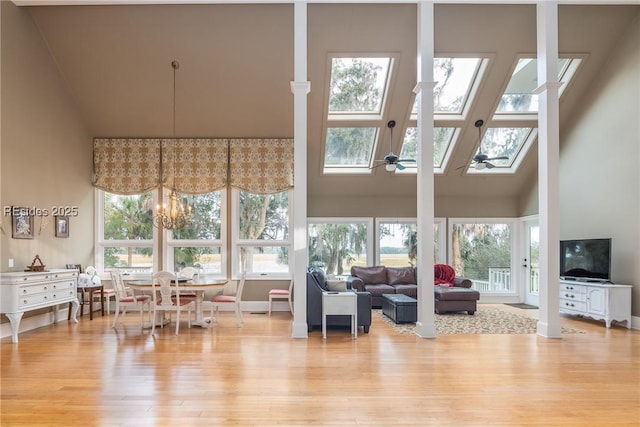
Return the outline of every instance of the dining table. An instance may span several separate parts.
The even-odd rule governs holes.
[[[178,283],[180,292],[194,292],[196,296],[195,301],[195,321],[190,322],[193,326],[208,327],[212,325],[213,319],[204,317],[203,310],[203,304],[205,291],[210,290],[222,290],[227,282],[227,280],[214,277],[198,276],[188,280],[178,278]],[[127,280],[123,278],[126,285],[132,289],[149,293],[152,293],[152,279],[145,279]]]

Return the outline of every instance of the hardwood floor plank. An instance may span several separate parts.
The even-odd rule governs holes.
[[[607,330],[600,322],[562,317],[563,325],[582,329],[586,334],[564,334],[562,339],[548,339],[534,335],[441,335],[432,340],[398,333],[375,317],[369,334],[360,333],[355,341],[346,329],[329,329],[326,341],[318,330],[311,333],[308,339],[291,339],[291,315],[277,312],[270,317],[246,312],[244,327],[237,328],[234,313],[222,313],[218,323],[210,329],[181,327],[177,337],[172,326],[158,329],[155,337],[137,327],[137,318],[130,316],[115,330],[111,328],[112,316],[84,316],[78,324],[61,323],[21,333],[19,344],[12,344],[10,338],[1,339],[1,426],[291,426],[578,426],[640,426],[640,332],[617,326]],[[537,310],[510,309],[524,315],[536,315]]]

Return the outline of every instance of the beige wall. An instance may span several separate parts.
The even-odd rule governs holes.
[[[82,125],[79,112],[75,110],[45,45],[27,10],[16,6],[9,2],[2,1],[1,78],[2,90],[1,105],[1,171],[0,204],[3,209],[1,238],[0,271],[22,271],[38,253],[48,268],[64,267],[65,263],[81,263],[85,265],[93,259],[93,191],[90,183],[92,140]],[[5,215],[4,208],[13,206],[29,207],[48,211],[49,217],[35,216],[34,239],[12,239],[11,234],[11,215]],[[54,238],[54,221],[51,215],[53,206],[78,207],[78,216],[70,218],[69,238]],[[15,261],[14,269],[7,266],[9,258]],[[43,219],[46,226],[39,232]]]
[[[629,33],[624,35],[602,71],[585,94],[580,106],[561,136],[560,169],[560,239],[612,237],[612,282],[634,285],[632,309],[634,316],[640,316],[640,126],[640,46],[640,21],[636,20]]]

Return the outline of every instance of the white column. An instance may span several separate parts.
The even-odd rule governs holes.
[[[434,51],[434,1],[419,1],[417,5],[418,19],[417,85],[414,90],[418,100],[417,135],[417,228],[418,256],[417,260],[418,274],[418,313],[415,333],[422,338],[436,338],[434,306],[434,252],[433,248],[434,234],[433,230],[434,218],[434,187],[433,156],[434,126],[433,90],[435,86],[433,73]]]
[[[535,92],[539,97],[538,130],[539,219],[540,231],[540,271],[539,320],[537,326],[537,334],[549,338],[561,338],[561,332],[559,306],[559,160],[559,87],[557,66],[558,60],[558,12],[557,1],[548,0],[537,2],[537,70],[539,86]]]
[[[307,245],[307,95],[310,90],[310,83],[307,79],[307,3],[303,1],[296,1],[294,5],[294,80],[290,85],[294,96],[294,172],[293,209],[293,253],[289,256],[293,256],[294,280],[294,311],[292,327],[292,338],[308,338],[306,307],[307,294],[306,289],[306,270],[308,262]]]

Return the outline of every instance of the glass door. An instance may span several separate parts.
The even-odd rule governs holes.
[[[537,220],[525,221],[525,247],[523,264],[525,283],[525,303],[536,306],[538,306],[539,300],[539,226]]]

